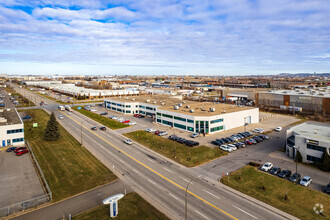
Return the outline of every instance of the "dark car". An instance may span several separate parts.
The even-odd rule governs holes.
[[[264,139],[264,140],[268,140],[269,138],[269,136],[265,135],[260,135],[258,136]]]
[[[26,116],[22,118],[23,120],[26,119],[31,119],[31,116]]]
[[[146,116],[140,115],[138,115],[138,118],[144,118]]]
[[[299,181],[300,183],[301,175],[298,173],[294,173],[290,178],[289,180],[292,182],[298,183]]]
[[[105,131],[106,129],[107,128],[103,126],[99,128],[101,129],[99,130],[101,130]]]
[[[289,170],[282,170],[278,175],[279,177],[284,178],[289,178],[291,175],[291,171]]]
[[[109,113],[105,112],[101,112],[103,113],[100,113],[100,115],[107,115]]]
[[[219,139],[214,140],[217,141],[221,143],[221,144],[225,144],[227,142],[223,141],[225,140]]]
[[[235,145],[237,149],[241,148],[241,144],[237,143],[233,143],[233,145]]]
[[[171,135],[168,137],[170,140],[174,140],[175,136],[176,135]]]
[[[24,149],[20,150],[16,152],[16,156],[20,156],[28,152],[28,150],[27,149]]]
[[[6,152],[10,152],[15,150],[17,147],[9,147],[6,151]]]
[[[247,140],[245,141],[246,145],[252,145],[254,143],[250,140]]]
[[[280,173],[281,172],[281,168],[279,167],[274,167],[270,170],[270,174],[276,175]]]
[[[213,141],[210,143],[218,146],[222,145],[219,141],[215,140],[216,141]]]
[[[329,183],[324,187],[323,191],[328,194],[330,194],[330,183]]]
[[[97,127],[92,127],[91,130],[95,130],[93,131],[97,130]]]

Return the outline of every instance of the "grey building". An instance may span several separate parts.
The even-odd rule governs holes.
[[[291,158],[295,158],[298,150],[302,156],[303,162],[308,163],[312,163],[320,160],[325,149],[328,154],[330,154],[330,126],[327,124],[312,122],[307,122],[293,127],[287,130],[286,133],[287,140],[286,147],[286,154]]]

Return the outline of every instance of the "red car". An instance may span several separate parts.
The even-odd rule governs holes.
[[[129,123],[130,121],[131,120],[126,120],[121,123]]]
[[[155,134],[157,135],[162,131],[157,130],[156,129]]]
[[[137,117],[139,116],[139,114],[135,114],[132,116]]]
[[[28,153],[28,150],[27,149],[23,149],[21,150],[20,150],[16,152],[16,156],[20,156],[26,153]]]
[[[16,154],[18,151],[24,150],[28,149],[26,148],[28,147],[19,147],[13,150]]]
[[[249,140],[246,140],[246,144],[251,145],[254,143]]]

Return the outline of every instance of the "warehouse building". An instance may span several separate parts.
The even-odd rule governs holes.
[[[239,107],[235,105],[231,105],[220,103],[211,103],[188,101],[184,101],[164,95],[157,95],[155,96],[147,96],[127,97],[106,99],[104,102],[105,108],[125,114],[142,114],[153,118],[155,122],[160,124],[191,132],[210,134],[227,130],[253,123],[259,123],[259,109],[250,107]]]
[[[298,150],[302,154],[303,162],[308,163],[312,163],[320,160],[325,149],[328,154],[330,154],[330,125],[326,124],[314,122],[308,122],[293,127],[287,130],[286,135],[287,136],[286,153],[290,158],[295,158]]]
[[[0,145],[1,147],[12,146],[21,146],[25,144],[24,139],[24,125],[21,118],[16,110],[17,109],[0,109]]]

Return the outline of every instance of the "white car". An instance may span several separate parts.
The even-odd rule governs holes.
[[[194,133],[190,136],[193,138],[197,138],[199,135],[199,133]]]
[[[129,140],[131,139],[126,139],[124,142],[129,145],[133,144],[133,141]]]
[[[219,148],[224,151],[228,152],[232,152],[233,151],[232,148],[231,148],[226,145],[221,145]]]
[[[274,130],[278,132],[282,131],[282,127],[278,127]]]
[[[304,176],[302,180],[301,178],[300,185],[306,186],[306,187],[310,185],[312,182],[312,178],[308,176]]]
[[[237,150],[237,147],[236,146],[232,144],[228,144],[227,146],[231,148],[233,151]]]
[[[168,133],[165,131],[161,132],[157,135],[160,136],[166,136]]]
[[[131,121],[133,122],[129,122],[128,125],[132,126],[137,124],[136,123],[135,121]]]
[[[152,128],[148,128],[144,131],[151,133],[155,132],[156,130]]]
[[[64,118],[61,114],[59,117],[59,119],[63,119]]]
[[[110,118],[116,120],[119,118],[117,116],[113,116],[113,117]]]
[[[98,110],[96,109],[90,109],[91,112],[96,112]]]
[[[252,130],[253,132],[258,133],[263,133],[264,131],[264,129],[260,128],[256,128]]]
[[[261,168],[261,170],[268,172],[269,170],[273,168],[273,164],[269,162],[266,162]]]

